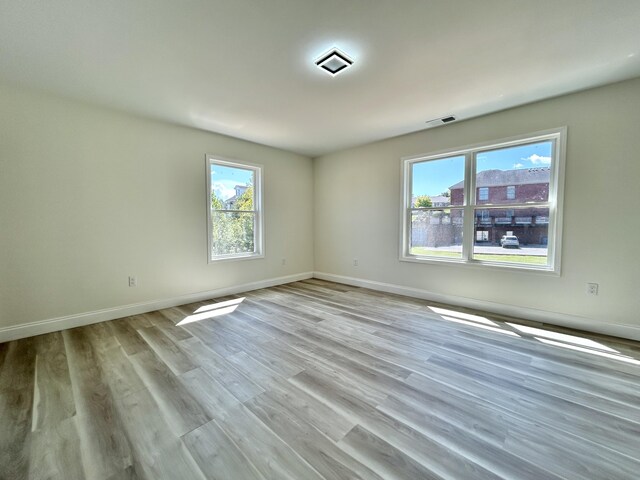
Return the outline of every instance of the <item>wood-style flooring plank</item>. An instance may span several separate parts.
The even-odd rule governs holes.
[[[30,338],[10,342],[5,345],[2,363],[0,365],[0,417],[1,421],[0,436],[0,478],[15,479],[24,479],[28,478],[32,423],[33,419],[33,404],[35,379],[36,351],[34,339]]]
[[[432,480],[443,480],[443,478],[383,440],[357,424],[340,443],[341,447],[370,468],[378,472],[386,478],[393,479],[413,480],[417,479]]]
[[[501,377],[517,378],[519,383],[528,385],[537,391],[561,397],[571,401],[578,399],[581,404],[605,411],[612,412],[619,412],[624,416],[636,422],[640,419],[640,397],[635,403],[632,393],[620,397],[624,403],[620,404],[618,399],[612,398],[616,394],[609,389],[604,389],[606,396],[602,396],[603,388],[598,389],[590,382],[585,392],[584,382],[579,379],[570,378],[555,371],[553,375],[539,373],[536,368],[531,366],[528,357],[523,360],[516,358],[512,352],[494,352],[490,349],[450,342],[442,344],[432,344],[433,334],[429,342],[414,338],[406,341],[415,346],[419,342],[427,345],[431,353],[436,352],[461,364],[465,362],[481,367],[483,371],[498,371]],[[375,334],[383,338],[397,340],[399,335],[390,335],[377,332]],[[575,386],[571,389],[568,385]]]
[[[32,430],[52,427],[76,414],[76,411],[68,365],[67,357],[63,338],[61,332],[55,332],[50,334],[34,337],[36,352],[34,406]]]
[[[442,446],[455,453],[474,465],[484,469],[484,476],[488,472],[500,478],[536,480],[540,478],[559,479],[564,477],[546,469],[546,459],[540,459],[533,455],[520,455],[516,452],[503,448],[510,432],[519,425],[519,421],[511,425],[494,413],[489,421],[480,421],[478,425],[460,426],[441,418],[430,409],[431,403],[420,407],[391,396],[377,409]],[[548,430],[539,428],[534,424],[527,424],[531,429],[531,435],[537,438],[554,438]],[[437,457],[434,468],[438,470],[437,464],[448,456],[442,455]],[[467,473],[467,477],[474,478],[481,475]],[[455,461],[448,464],[447,468],[461,463]],[[463,471],[457,475],[463,478]]]
[[[115,348],[121,348],[120,343],[116,337],[112,327],[111,327],[110,322],[100,322],[83,327],[96,353],[100,355],[106,351]]]
[[[263,388],[257,385],[244,375],[226,358],[219,355],[202,343],[199,339],[194,337],[181,342],[182,350],[188,353],[196,364],[213,378],[221,384],[240,401],[243,402],[264,391]]]
[[[0,345],[0,478],[122,480],[231,478],[236,479],[384,479],[635,480],[640,469],[640,343],[571,330],[315,279],[310,279],[142,314]]]
[[[309,480],[322,480],[321,475],[288,445],[242,404],[228,412],[228,417],[218,422],[226,433],[261,474],[268,479],[298,480],[302,479]]]
[[[247,354],[243,352],[229,358],[241,371],[259,385],[264,386],[264,394],[279,403],[283,404],[296,415],[334,441],[340,440],[354,426],[355,422],[305,392]]]
[[[119,345],[115,347],[98,353],[101,363],[103,376],[113,395],[118,399],[134,392],[147,387],[137,372],[132,362],[132,358],[128,356],[122,347]]]
[[[0,419],[2,419],[2,426],[0,430],[0,479],[28,479],[30,453],[32,440],[31,431],[33,392],[33,388],[23,388],[16,390],[11,390],[0,393]]]
[[[76,424],[78,431],[85,475],[87,479],[103,479],[120,472],[132,464],[130,445],[124,433],[123,426],[115,408],[114,399],[103,374],[99,358],[91,344],[87,330],[80,328],[63,331],[76,410]]]
[[[32,433],[29,475],[29,479],[43,479],[62,480],[87,478],[83,466],[81,454],[81,442],[76,421],[78,417],[71,417],[54,424],[42,425],[40,429]]]
[[[184,436],[184,442],[207,479],[214,480],[230,480],[234,479],[253,480],[261,480],[265,479],[216,422],[212,421],[190,432]]]
[[[183,312],[175,308],[170,308],[147,313],[141,315],[153,325],[161,329],[167,335],[175,341],[179,341],[187,339],[191,337],[191,333],[181,326],[177,326],[177,324],[184,320],[186,316]]]
[[[140,477],[150,479],[159,479],[173,480],[177,479],[202,480],[206,478],[183,443],[180,437],[175,434],[172,426],[162,410],[162,406],[155,400],[156,395],[145,388],[137,391],[118,399],[117,406],[127,437],[131,443],[134,456],[132,465]]]
[[[483,465],[486,459],[492,459],[500,450],[489,443],[473,436],[466,431],[444,422],[438,422],[433,430],[420,432],[414,425],[409,426],[381,410],[372,406],[346,388],[324,373],[308,370],[294,377],[291,381],[345,415],[351,414],[355,421],[379,437],[385,439],[397,449],[414,459],[418,459],[433,472],[446,478],[479,478],[494,479],[500,477],[491,469]],[[503,451],[491,466],[510,473],[504,478],[514,478],[531,480],[559,478],[550,473]],[[426,458],[423,452],[431,452]],[[389,398],[382,403],[388,403]]]
[[[201,368],[197,368],[179,376],[179,379],[197,401],[200,406],[211,419],[221,419],[226,417],[228,411],[238,406],[241,402],[234,396],[221,384],[207,373]]]
[[[128,318],[108,322],[109,327],[113,330],[115,336],[127,354],[132,355],[141,352],[147,351],[151,348],[149,346],[138,333],[138,331],[131,326]]]
[[[363,465],[338,447],[330,440],[312,426],[296,415],[295,410],[289,408],[285,402],[281,403],[269,397],[268,392],[245,402],[245,406],[255,414],[267,426],[289,445],[327,480],[340,480],[345,479],[362,480],[367,479],[378,480],[382,478],[372,470]]]
[[[153,352],[142,352],[130,357],[136,371],[154,398],[167,422],[171,427],[175,435],[180,436],[208,422],[211,418],[203,409],[197,401],[172,372],[167,365],[160,360]]]
[[[0,393],[11,391],[19,391],[25,389],[32,389],[34,382],[34,376],[36,361],[35,338],[20,339],[6,343],[6,352],[4,356],[4,360],[0,366]]]
[[[141,337],[148,343],[159,358],[171,369],[174,374],[179,375],[188,371],[193,370],[196,366],[181,349],[179,345],[166,335],[158,327],[152,326],[153,327],[142,328],[137,331]]]
[[[632,456],[637,454],[640,443],[640,425],[551,395],[543,394],[481,371],[447,361],[440,358],[430,359],[433,364],[430,372],[434,375],[438,374],[442,377],[461,379],[468,390],[481,398],[490,395],[493,402],[519,415],[535,415],[540,422],[556,427],[561,426],[562,430],[581,437],[586,440],[597,442],[615,451]],[[606,424],[606,429],[600,426]]]
[[[136,467],[132,465],[128,467],[122,471],[115,474],[111,476],[108,480],[141,480],[145,477],[140,476],[137,472]]]

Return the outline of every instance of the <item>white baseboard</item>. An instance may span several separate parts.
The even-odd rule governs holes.
[[[0,343],[115,319],[214,298],[307,279],[312,277],[350,285],[453,305],[539,322],[640,341],[640,328],[632,325],[603,323],[589,318],[506,304],[485,301],[464,297],[434,293],[422,289],[320,272],[306,272],[297,274],[184,295],[167,299],[156,300],[49,319],[18,325],[0,328]]]
[[[320,272],[314,272],[313,277],[320,279],[391,293],[447,304],[475,309],[497,314],[543,323],[571,328],[640,341],[640,327],[631,325],[603,323],[593,319],[561,313],[523,307],[514,305],[491,302],[451,295],[439,294],[416,288]]]
[[[193,293],[167,299],[156,300],[77,314],[38,321],[25,324],[0,328],[0,343],[18,339],[91,324],[143,313],[205,300],[217,297],[245,292],[282,284],[308,279],[313,277],[312,271],[297,274],[263,280],[240,285],[236,285],[202,292]]]

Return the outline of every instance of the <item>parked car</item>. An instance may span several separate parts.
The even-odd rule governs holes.
[[[519,248],[519,241],[517,237],[515,236],[511,236],[505,235],[500,239],[500,244],[503,248],[507,248],[511,247],[515,248]]]

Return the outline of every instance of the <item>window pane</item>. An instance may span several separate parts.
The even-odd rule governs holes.
[[[211,185],[212,209],[240,210],[254,210],[254,189],[255,179],[254,170],[240,168],[217,164],[211,164]]]
[[[212,214],[212,254],[213,256],[255,252],[254,238],[255,220],[255,213],[245,212],[218,212],[214,211]]]
[[[475,238],[473,253],[473,259],[495,262],[505,262],[532,265],[548,265],[548,238],[549,208],[522,207],[514,209],[476,209],[474,222]]]
[[[463,209],[444,209],[442,210],[411,210],[411,237],[410,254],[415,255],[462,258]]]
[[[420,162],[412,164],[412,174],[411,207],[446,207],[450,205],[464,205],[464,156],[456,156],[442,159]]]
[[[487,242],[489,237],[489,233],[487,230],[483,230],[477,229],[476,232],[476,242]]]
[[[499,204],[507,203],[547,202],[549,193],[550,169],[552,160],[553,142],[549,141],[479,152],[476,157],[476,172],[477,203]]]

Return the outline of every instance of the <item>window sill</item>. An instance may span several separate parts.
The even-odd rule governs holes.
[[[547,266],[523,266],[518,264],[497,262],[492,262],[451,258],[443,258],[409,255],[411,256],[401,255],[399,260],[403,262],[436,265],[450,265],[458,267],[477,269],[487,269],[501,271],[508,271],[522,273],[529,273],[556,276],[560,276],[560,268],[555,269]]]
[[[210,264],[214,264],[222,262],[237,261],[246,260],[261,259],[265,258],[265,254],[236,254],[232,255],[215,257],[213,258],[209,258],[208,263]]]

